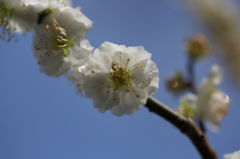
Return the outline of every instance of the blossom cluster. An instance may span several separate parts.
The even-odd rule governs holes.
[[[222,121],[225,116],[228,112],[228,107],[230,104],[230,99],[228,95],[220,90],[218,90],[217,86],[219,85],[223,77],[223,72],[220,66],[218,65],[213,65],[211,68],[210,72],[208,77],[203,78],[196,90],[196,94],[191,93],[187,93],[186,95],[181,98],[181,101],[179,107],[178,106],[177,111],[181,114],[192,118],[196,117],[201,120],[203,121],[207,121],[208,124],[212,130],[217,131],[219,130]]]
[[[131,114],[142,107],[146,103],[148,98],[154,94],[158,88],[159,81],[157,65],[151,59],[151,54],[146,51],[142,46],[136,47],[127,47],[123,45],[119,45],[108,42],[104,42],[101,47],[94,50],[89,41],[85,38],[93,23],[90,19],[81,12],[80,8],[72,8],[70,0],[0,0],[0,26],[3,31],[0,39],[10,41],[16,37],[16,33],[20,33],[24,34],[28,31],[33,31],[33,38],[32,47],[35,59],[39,65],[40,71],[51,77],[58,77],[62,75],[67,76],[69,81],[76,84],[77,92],[83,95],[85,91],[85,96],[93,99],[93,105],[102,113],[109,109],[115,116],[121,116],[125,114]]]
[[[109,110],[116,116],[121,116],[125,114],[131,114],[143,107],[146,103],[148,98],[155,94],[158,88],[159,83],[158,70],[156,65],[151,59],[151,54],[146,51],[142,46],[134,47],[128,47],[111,43],[106,41],[98,48],[94,50],[89,41],[85,38],[93,23],[90,19],[81,12],[80,8],[72,8],[70,0],[0,0],[0,26],[3,32],[0,36],[3,40],[11,41],[11,39],[16,38],[16,33],[25,33],[32,30],[33,34],[32,50],[36,61],[39,65],[40,71],[51,77],[67,76],[68,80],[75,85],[77,92],[84,96],[93,100],[93,106],[102,113]],[[188,94],[180,100],[181,102],[177,112],[190,117],[196,117],[203,120],[207,120],[211,125],[217,129],[226,113],[230,100],[226,94],[216,89],[220,82],[222,77],[221,69],[217,66],[213,66],[211,71],[209,77],[205,78],[197,89],[197,94]],[[186,43],[188,55],[195,60],[203,56],[210,50],[206,38],[202,35],[198,35],[191,39],[188,39]],[[183,92],[189,85],[184,83],[184,79],[179,71],[176,78],[171,79],[168,84],[170,89],[177,92]],[[176,88],[176,81],[178,86]]]

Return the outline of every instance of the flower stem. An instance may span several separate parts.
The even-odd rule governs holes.
[[[188,59],[187,68],[189,76],[189,78],[188,85],[189,87],[195,95],[197,92],[196,93],[195,80],[194,68],[196,60],[196,59],[189,57]],[[204,125],[201,119],[198,119],[199,125],[200,128],[203,133],[206,133],[206,130]]]
[[[204,159],[216,159],[218,158],[214,150],[210,145],[204,133],[199,129],[191,118],[187,118],[179,114],[167,106],[156,99],[152,97],[149,97],[145,106],[150,110],[148,111],[153,112],[162,117],[174,125],[183,133],[187,135],[194,145],[202,157]]]

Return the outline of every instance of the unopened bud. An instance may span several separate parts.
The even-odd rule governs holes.
[[[184,80],[181,72],[176,72],[174,76],[167,79],[166,83],[167,85],[168,90],[174,93],[174,94],[178,94],[184,91],[187,87],[187,85]]]
[[[207,54],[210,50],[209,42],[208,41],[206,37],[202,34],[197,34],[192,38],[190,38],[186,40],[186,50],[188,55],[192,58],[200,58]]]

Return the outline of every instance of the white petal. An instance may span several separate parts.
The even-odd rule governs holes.
[[[222,68],[218,65],[213,65],[211,68],[210,74],[209,77],[213,82],[216,86],[220,84],[223,78],[223,72]]]
[[[89,60],[91,58],[93,47],[90,47],[83,44],[80,44],[80,46],[74,45],[74,46],[70,48],[70,56],[69,54],[66,58],[71,62],[72,67],[79,67],[85,64],[85,62]],[[81,46],[82,45],[84,46]]]
[[[62,60],[63,62],[63,58],[64,58],[62,54],[60,54],[54,57],[43,57],[41,61],[40,59],[40,72],[42,72],[47,73],[45,74],[51,77],[57,77],[67,72],[70,67],[69,63],[67,62],[65,62],[61,63]],[[62,68],[64,69],[61,69]]]

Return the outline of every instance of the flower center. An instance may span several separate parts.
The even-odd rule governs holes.
[[[117,89],[122,87],[127,92],[132,92],[137,96],[135,97],[139,97],[139,96],[136,92],[132,86],[132,80],[137,80],[141,82],[141,83],[145,83],[146,82],[145,80],[133,79],[132,76],[133,71],[139,68],[142,68],[143,66],[142,64],[138,63],[129,68],[128,69],[128,64],[130,60],[131,59],[127,59],[127,61],[125,65],[123,64],[122,57],[122,52],[119,52],[120,58],[120,63],[116,63],[114,60],[111,64],[111,69],[110,74],[107,81],[103,81],[102,80],[101,85],[105,85],[108,87],[107,94],[109,93],[110,89],[114,89],[112,90],[115,91],[119,90]],[[92,73],[98,75],[102,76],[93,70]],[[115,100],[116,100],[116,98],[112,99]]]
[[[49,25],[44,26],[46,27],[41,26],[45,34],[42,36],[45,38],[41,38],[40,41],[42,41],[44,44],[41,46],[35,46],[35,49],[38,50],[43,50],[41,49],[47,50],[45,56],[54,56],[60,53],[61,53],[65,56],[68,56],[70,53],[70,49],[68,49],[74,45],[74,40],[73,38],[68,36],[65,29],[61,28],[55,19],[53,17],[52,24],[54,26],[50,27]],[[42,57],[42,55],[39,56]]]
[[[111,66],[111,70],[109,80],[113,85],[121,87],[122,86],[126,87],[127,86],[131,84],[131,75],[132,73],[130,69],[128,69],[120,64],[115,62],[116,61],[113,61]]]

